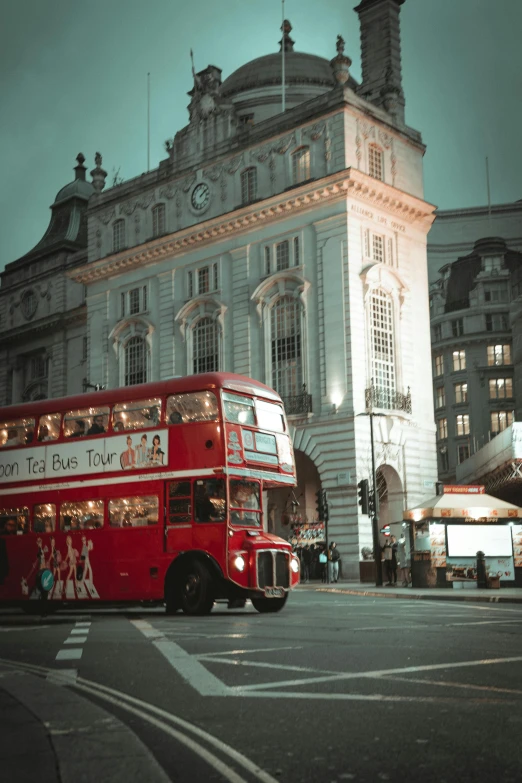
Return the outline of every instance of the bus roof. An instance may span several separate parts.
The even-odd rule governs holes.
[[[226,389],[232,392],[252,394],[281,403],[281,397],[272,389],[258,381],[238,374],[213,372],[174,378],[161,381],[97,391],[92,391],[60,398],[52,398],[0,407],[0,419],[9,418],[20,418],[56,412],[67,408],[73,409],[87,406],[101,406],[143,398],[199,391],[209,389]]]

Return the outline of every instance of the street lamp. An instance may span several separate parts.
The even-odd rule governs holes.
[[[376,586],[382,586],[383,582],[382,571],[382,566],[379,537],[379,504],[376,480],[375,455],[373,420],[374,416],[387,416],[383,413],[374,413],[372,407],[367,411],[356,416],[368,416],[370,420],[371,457],[372,465],[372,473],[371,512],[372,534],[375,568],[375,582]]]

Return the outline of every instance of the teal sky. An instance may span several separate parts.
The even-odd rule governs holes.
[[[151,73],[151,169],[164,157],[164,141],[187,123],[187,91],[191,88],[190,47],[198,70],[212,64],[223,69],[223,79],[248,60],[278,50],[281,19],[281,0],[198,0],[189,4],[174,0],[7,0],[3,7],[0,37],[0,216],[0,269],[30,250],[43,236],[50,218],[49,207],[59,189],[74,178],[75,156],[82,151],[91,170],[96,150],[101,152],[110,183],[116,170],[124,180],[143,173],[147,166],[147,72]],[[407,0],[401,9],[403,82],[406,98],[406,123],[421,131],[427,150],[425,158],[425,199],[443,209],[487,204],[485,157],[489,157],[492,203],[502,203],[522,199],[522,72],[519,54],[522,25],[522,0]],[[360,81],[360,42],[355,0],[285,0],[285,16],[292,22],[296,50],[333,58],[337,33],[343,35],[355,78]]]

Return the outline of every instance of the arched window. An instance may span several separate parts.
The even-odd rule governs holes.
[[[125,248],[125,221],[122,219],[118,219],[113,225],[113,252],[117,252]]]
[[[209,317],[204,317],[195,323],[193,330],[192,346],[193,362],[193,372],[196,374],[200,373],[217,371],[219,368],[219,349],[218,330],[216,321]]]
[[[282,397],[297,395],[301,392],[303,380],[302,361],[301,304],[296,298],[289,296],[283,296],[275,302],[271,309],[271,346],[272,384]]]
[[[241,177],[241,194],[242,204],[247,204],[253,201],[257,198],[257,171],[255,167],[251,167],[242,172]]]
[[[391,297],[383,288],[375,288],[370,295],[370,352],[372,385],[381,401],[379,407],[388,408],[394,407],[396,392],[396,371],[393,303]]]
[[[384,180],[383,152],[380,147],[374,144],[370,144],[368,148],[368,172],[370,176],[382,181]]]
[[[310,179],[310,148],[304,146],[299,148],[292,153],[292,166],[293,184],[298,184],[306,181]]]
[[[165,204],[159,204],[154,207],[152,211],[153,233],[153,237],[157,237],[163,235],[166,229],[165,226]]]
[[[147,351],[145,341],[142,337],[134,336],[129,339],[125,345],[124,352],[125,369],[124,372],[124,385],[129,386],[147,382]]]

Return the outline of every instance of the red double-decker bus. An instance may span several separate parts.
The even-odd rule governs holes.
[[[299,582],[299,564],[288,543],[265,530],[266,491],[271,488],[295,485],[295,462],[283,405],[277,393],[257,381],[233,374],[212,373],[0,408],[0,603],[17,602],[27,609],[36,606],[33,600],[45,598],[48,606],[110,602],[164,602],[169,614],[181,609],[188,614],[208,614],[217,598],[227,599],[230,606],[243,605],[248,597],[259,612],[275,612],[284,606],[290,589]]]

